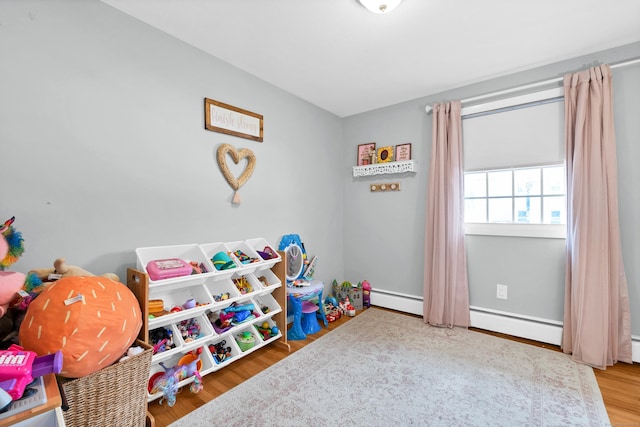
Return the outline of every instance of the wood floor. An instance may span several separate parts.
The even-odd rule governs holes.
[[[186,388],[179,393],[176,404],[170,408],[166,404],[160,405],[159,400],[149,403],[149,411],[154,418],[156,427],[164,427],[272,365],[290,354],[289,352],[274,343],[269,345],[238,360],[221,370],[210,374],[203,378],[204,389],[200,393],[193,394]],[[594,370],[612,426],[640,427],[640,364],[631,364],[620,363],[604,371]],[[329,324],[329,328],[322,330],[302,341],[289,341],[292,353],[298,350],[351,319],[344,316],[337,321]],[[473,329],[479,331],[560,352],[559,347],[529,340]],[[220,420],[220,424],[224,424],[224,420]]]

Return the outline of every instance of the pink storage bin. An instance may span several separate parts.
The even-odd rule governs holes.
[[[170,259],[153,260],[148,263],[146,267],[147,272],[149,275],[150,279],[154,281],[190,275],[193,270],[190,264],[186,263],[184,260],[177,258],[168,258]]]

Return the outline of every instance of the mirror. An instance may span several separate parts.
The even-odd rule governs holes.
[[[293,243],[285,249],[286,265],[286,277],[287,281],[293,281],[299,278],[304,266],[303,253],[301,248],[297,244]]]

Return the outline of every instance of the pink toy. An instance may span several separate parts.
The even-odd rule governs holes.
[[[366,280],[365,279],[362,283],[363,295],[363,306],[367,308],[371,307],[370,299],[371,287],[370,283]]]
[[[12,225],[15,220],[14,216],[0,225],[0,271],[0,301],[0,317],[5,315],[10,305],[17,296],[17,292],[24,286],[26,275],[16,272],[4,271],[7,267],[16,262],[24,250],[22,235],[13,229]]]
[[[190,264],[181,259],[175,258],[170,259],[154,260],[149,262],[146,267],[150,279],[154,281],[190,275],[192,273],[193,269]]]
[[[62,368],[62,353],[59,351],[50,355],[38,357],[35,352],[27,351],[16,345],[11,345],[8,350],[0,351],[0,387],[8,393],[14,401],[21,398],[27,385],[33,381],[33,379],[50,373],[59,373]]]
[[[176,395],[178,391],[178,383],[186,378],[193,376],[195,377],[190,389],[191,392],[196,393],[202,390],[202,379],[197,367],[200,359],[196,359],[189,363],[184,365],[178,365],[168,368],[161,361],[160,364],[165,371],[162,375],[151,377],[149,387],[149,393],[154,394],[162,391],[163,397],[160,402],[167,401],[168,406],[173,407],[176,401]]]

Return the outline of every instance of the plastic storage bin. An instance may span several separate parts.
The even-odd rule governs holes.
[[[270,269],[274,265],[278,262],[281,261],[281,257],[274,246],[270,245],[264,238],[253,238],[245,241],[247,245],[253,249],[260,257],[264,262],[259,266],[258,270]],[[271,253],[276,255],[272,257],[264,256],[260,253],[264,253],[266,248],[269,248]]]

